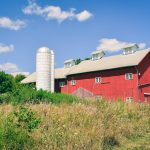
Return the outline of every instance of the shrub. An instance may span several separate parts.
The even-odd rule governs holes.
[[[30,110],[29,110],[26,108],[21,106],[19,109],[19,111],[15,111],[14,114],[17,119],[16,125],[19,127],[21,127],[28,130],[30,132],[31,132],[35,129],[38,128],[38,127],[40,123],[40,119],[35,117],[35,113],[34,113]]]
[[[10,96],[12,96],[8,93],[3,93],[5,94],[0,94],[0,104],[4,103],[8,103],[9,99],[10,101]]]
[[[11,92],[11,98],[9,100],[10,103],[17,104],[22,104],[28,102],[30,102],[32,99],[34,95],[34,94],[36,91],[30,87],[23,85],[18,85],[16,89]]]
[[[35,104],[43,102],[46,103],[52,103],[56,104],[63,103],[70,103],[77,102],[79,99],[77,97],[67,94],[56,93],[52,93],[45,91],[41,90],[37,91],[31,87],[27,86],[23,85],[25,86],[20,86],[11,93],[11,98],[10,96],[9,102],[14,103],[12,104],[26,103],[30,103]]]
[[[36,118],[34,113],[26,108],[22,107],[20,107],[18,111],[12,112],[9,116],[5,118],[0,120],[0,149],[16,150],[31,149],[34,147],[35,142],[30,132],[39,127],[40,122],[39,118]]]

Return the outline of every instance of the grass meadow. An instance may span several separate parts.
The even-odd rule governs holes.
[[[84,100],[79,102],[73,103],[66,103],[54,104],[50,103],[28,104],[23,104],[24,109],[20,109],[21,105],[3,104],[0,105],[0,149],[14,149],[19,150],[23,149],[56,150],[124,150],[150,150],[150,105],[148,104],[129,103],[117,102],[112,102],[88,100],[86,101]]]

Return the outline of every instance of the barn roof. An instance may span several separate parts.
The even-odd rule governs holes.
[[[137,66],[142,60],[150,51],[150,49],[148,49],[144,50],[138,51],[132,54],[124,55],[122,54],[113,56],[105,57],[102,58],[98,60],[93,61],[89,60],[87,60],[83,61],[79,64],[73,69],[68,72],[68,75],[75,74],[90,72],[105,70],[120,68],[133,66]]]
[[[36,82],[36,72],[35,72],[31,74],[21,81],[21,83],[32,83]]]
[[[55,74],[55,79],[62,79],[67,77],[65,76],[69,73],[68,72],[72,70],[75,66],[70,67],[72,68],[59,68],[55,69],[55,73],[54,76]],[[22,79],[21,83],[32,83],[36,82],[36,72],[33,73],[28,76],[23,80]]]
[[[55,79],[61,79],[66,78],[66,76],[68,73],[69,72],[75,68],[77,66],[73,66],[69,68],[59,68],[55,69]]]
[[[55,69],[55,79],[61,79],[66,78],[67,75],[79,74],[82,73],[98,71],[105,70],[120,68],[133,66],[137,66],[142,60],[150,51],[150,49],[148,49],[144,50],[138,51],[132,54],[124,55],[123,54],[112,56],[104,57],[99,60],[91,61],[92,60],[87,60],[83,61],[79,64],[70,68],[59,68]],[[23,80],[22,79],[21,83],[29,83],[36,82],[36,72],[33,73]]]

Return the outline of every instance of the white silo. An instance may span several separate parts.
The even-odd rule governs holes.
[[[41,47],[43,48],[39,48],[36,55],[36,86],[37,90],[42,89],[42,90],[46,90],[52,92],[54,92],[54,52],[48,48],[46,47]]]

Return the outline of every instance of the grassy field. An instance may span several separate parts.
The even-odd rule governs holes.
[[[0,105],[0,149],[29,149],[52,150],[105,150],[109,149],[120,150],[146,150],[150,149],[150,104],[139,104],[133,103],[127,104],[120,102],[109,103],[104,101],[83,101],[79,103],[69,104],[61,103],[57,105],[55,104],[33,104],[35,105],[27,104],[23,106],[30,112],[34,112],[34,118],[31,113],[22,112],[21,114],[19,111],[20,106],[16,106],[5,104]],[[18,112],[19,115],[24,114],[21,116],[13,116],[14,112]],[[33,131],[29,130],[26,131],[29,127],[34,129]],[[40,119],[39,126],[37,120]],[[10,124],[6,123],[10,121]],[[17,123],[20,122],[19,126]],[[24,119],[19,119],[24,117]],[[17,117],[19,118],[17,121]]]

